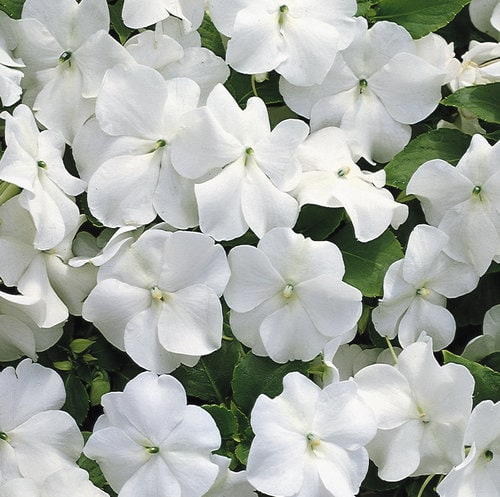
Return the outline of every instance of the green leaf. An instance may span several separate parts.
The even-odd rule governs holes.
[[[482,120],[492,123],[500,123],[500,82],[490,84],[467,87],[460,89],[443,99],[441,103],[445,105],[464,109],[474,114]]]
[[[233,437],[234,434],[238,433],[238,420],[235,414],[230,410],[224,406],[216,405],[203,405],[202,407],[213,417],[215,421],[223,439],[227,439]]]
[[[6,13],[11,17],[15,19],[20,19],[23,7],[25,0],[0,0],[0,10]]]
[[[134,30],[128,27],[123,23],[122,14],[124,0],[118,0],[117,2],[109,6],[111,25],[113,29],[119,37],[121,43],[124,44],[128,39]]]
[[[75,354],[80,354],[87,350],[87,349],[95,343],[95,340],[85,339],[81,338],[77,338],[70,343],[70,347],[71,351]]]
[[[495,371],[488,367],[469,360],[445,350],[443,353],[445,363],[456,363],[465,366],[471,373],[474,378],[475,382],[474,392],[473,396],[475,405],[484,400],[490,399],[494,402],[500,401],[500,373]]]
[[[206,48],[212,51],[216,55],[224,59],[225,57],[225,48],[222,41],[221,35],[215,27],[211,20],[209,15],[205,13],[202,24],[198,29],[201,39],[201,45]]]
[[[100,405],[102,395],[109,393],[111,389],[109,377],[108,373],[104,370],[100,370],[95,372],[92,379],[90,387],[90,402],[92,406]]]
[[[68,360],[63,360],[65,361],[57,361],[53,362],[53,366],[57,369],[61,371],[71,371],[73,368],[73,364],[72,362]]]
[[[260,394],[265,394],[271,397],[275,397],[281,393],[283,389],[282,381],[284,376],[291,372],[298,371],[307,375],[308,368],[308,364],[300,361],[293,361],[282,364],[278,364],[266,357],[258,357],[249,352],[243,357],[235,368],[232,383],[234,402],[246,413],[250,413],[255,401]]]
[[[495,371],[500,373],[500,351],[499,351],[492,353],[485,357],[481,362],[486,366],[494,370]]]
[[[62,409],[70,414],[80,426],[84,421],[88,413],[90,405],[88,393],[82,381],[74,374],[69,374],[65,381],[66,397],[66,401]]]
[[[250,448],[250,443],[242,443],[237,446],[235,450],[235,454],[238,459],[241,463],[245,465],[247,464],[248,456]]]
[[[344,213],[344,209],[338,208],[331,208],[310,204],[306,204],[301,209],[294,231],[312,239],[320,241],[325,240],[338,228],[343,218]]]
[[[425,162],[434,159],[441,159],[454,165],[458,162],[469,146],[471,137],[453,129],[436,129],[424,134],[420,135],[414,139],[406,146],[404,150],[397,154],[393,159],[385,168],[387,185],[401,189],[405,189],[411,177],[418,168]]]
[[[365,297],[373,297],[382,295],[384,277],[387,270],[392,263],[400,259],[404,256],[399,242],[391,231],[386,231],[378,238],[369,242],[363,243],[356,240],[354,236],[353,228],[349,225],[339,233],[333,237],[332,241],[339,247],[342,252],[346,269],[344,278],[344,281],[354,286],[360,290]]]
[[[464,6],[468,4],[472,0],[381,0],[378,6],[377,12],[373,19],[377,21],[385,20],[394,22],[401,25],[407,29],[414,39],[420,38],[445,26],[454,19],[457,13],[461,11]]]
[[[247,101],[250,97],[255,96],[252,87],[251,76],[239,73],[235,71],[231,71],[231,75],[225,85],[237,102],[240,107],[245,107]],[[279,91],[279,76],[276,72],[271,72],[266,80],[261,83],[255,83],[257,94],[267,105],[283,105],[283,99]]]
[[[199,362],[193,367],[181,366],[172,373],[183,385],[188,395],[209,402],[213,402],[224,403],[225,399],[230,391],[230,383],[233,373],[233,369],[240,357],[241,351],[241,345],[235,340],[229,341],[223,340],[221,348],[215,352],[209,355],[200,358]]]

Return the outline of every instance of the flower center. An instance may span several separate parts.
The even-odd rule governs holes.
[[[46,162],[45,162],[41,160],[40,159],[37,163],[37,166],[43,169],[46,169],[47,167],[47,166]]]
[[[430,290],[424,287],[417,289],[416,294],[416,295],[420,296],[424,298],[427,298],[430,294]]]
[[[366,79],[363,79],[359,80],[359,93],[362,94],[365,92],[368,86],[368,82]]]
[[[158,139],[153,146],[153,147],[150,152],[150,153],[154,152],[159,149],[164,147],[167,145],[167,141],[164,139]]]
[[[287,5],[281,5],[279,9],[279,17],[278,22],[280,26],[282,26],[284,22],[285,18],[285,15],[288,13],[289,9]]]
[[[289,284],[287,284],[283,290],[282,293],[284,297],[288,299],[289,298],[293,295],[294,289],[293,285]]]
[[[350,171],[350,167],[349,166],[345,166],[345,167],[340,168],[337,172],[338,177],[343,177],[347,175]]]
[[[487,450],[484,452],[484,456],[485,458],[488,462],[492,460],[494,455],[492,451],[491,450]]]
[[[69,61],[72,56],[72,52],[70,51],[64,51],[59,57],[59,62],[62,63]]]
[[[249,162],[249,161],[253,160],[253,158],[255,153],[253,149],[254,148],[248,147],[245,150],[245,164],[246,166]]]
[[[4,432],[0,432],[0,440],[8,441],[9,439],[8,435]]]
[[[169,297],[168,293],[163,291],[155,285],[150,291],[152,297],[154,301],[159,301],[163,302],[167,301]]]
[[[144,448],[146,449],[146,451],[151,454],[155,454],[159,453],[160,449],[159,447],[155,446],[148,446]]]
[[[321,441],[321,440],[318,435],[317,435],[313,433],[309,433],[306,437],[308,442],[309,447],[314,450],[316,448],[320,445]]]
[[[431,419],[429,415],[422,409],[419,407],[417,407],[417,409],[419,413],[419,417],[421,421],[425,424],[427,424],[429,423]]]
[[[473,195],[478,196],[479,196],[482,190],[481,186],[477,185],[473,188],[472,193]]]

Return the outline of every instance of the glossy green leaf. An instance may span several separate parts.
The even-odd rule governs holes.
[[[219,429],[222,438],[225,439],[230,438],[238,432],[238,420],[235,414],[229,409],[224,406],[216,405],[203,405],[202,407],[213,417]]]
[[[225,57],[225,49],[222,41],[221,34],[217,30],[211,20],[209,15],[206,12],[202,23],[198,30],[201,38],[201,42],[202,46],[210,50],[218,56],[224,59]]]
[[[69,374],[64,382],[66,391],[66,401],[62,409],[70,414],[80,426],[83,423],[88,413],[90,405],[89,397],[86,388],[82,381],[74,374]]]
[[[398,241],[392,232],[388,231],[384,232],[381,236],[374,240],[364,243],[360,242],[355,239],[352,227],[349,225],[333,237],[332,241],[341,249],[344,260],[345,268],[345,275],[343,280],[359,289],[366,297],[382,296],[384,275],[391,264],[397,260],[402,258],[404,254]]]
[[[474,114],[482,120],[493,123],[500,123],[500,82],[483,85],[478,85],[459,89],[442,100],[441,104],[460,108]]]
[[[500,373],[495,371],[488,367],[454,354],[448,351],[443,351],[444,361],[446,363],[456,363],[465,366],[471,373],[475,381],[475,385],[473,397],[475,405],[484,400],[490,399],[494,402],[500,401]]]
[[[271,397],[275,397],[281,393],[283,389],[282,381],[284,376],[290,372],[297,371],[307,374],[308,364],[300,361],[293,361],[282,364],[278,364],[266,357],[258,357],[249,352],[239,362],[234,371],[234,376],[232,381],[233,395],[236,403],[245,413],[249,414],[259,394],[265,394]]]
[[[20,19],[22,11],[25,0],[0,0],[0,10],[6,13],[11,17],[15,19]]]
[[[448,162],[454,165],[458,162],[469,146],[471,137],[453,129],[436,129],[424,134],[420,135],[414,139],[399,153],[389,163],[385,168],[387,185],[401,189],[405,189],[407,184],[414,173],[424,162],[438,158]]]
[[[300,233],[317,241],[325,240],[337,229],[342,221],[344,213],[344,209],[340,208],[330,208],[311,204],[307,204],[302,207],[295,227],[293,228],[295,232]]]
[[[128,39],[134,31],[134,30],[126,26],[125,25],[122,18],[122,13],[124,0],[118,0],[116,3],[109,5],[110,16],[111,26],[118,36],[123,45]]]
[[[447,25],[471,0],[381,0],[378,6],[376,14],[373,19],[376,21],[391,21],[401,25],[407,29],[414,39],[420,38]]]

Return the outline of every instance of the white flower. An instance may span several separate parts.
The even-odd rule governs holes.
[[[302,167],[303,173],[299,184],[292,193],[299,201],[300,205],[313,204],[331,207],[344,207],[354,227],[356,238],[364,243],[381,235],[390,224],[396,229],[405,221],[408,215],[408,206],[395,202],[390,192],[382,187],[385,185],[385,172],[381,170],[375,173],[363,171],[356,165],[348,148],[343,131],[339,128],[327,127],[313,133],[297,148],[296,157]]]
[[[10,480],[3,485],[0,485],[0,497],[67,497],[70,495],[73,497],[107,497],[108,494],[94,486],[89,480],[89,476],[87,472],[79,468],[76,466],[59,470],[49,475],[41,484],[29,478],[17,478]]]
[[[202,22],[204,14],[204,0],[148,0],[146,3],[141,0],[124,0],[122,15],[125,25],[134,28],[143,28],[168,18],[171,16],[181,20],[185,29],[190,31],[198,29]]]
[[[78,3],[74,0],[26,0],[23,7],[22,17],[16,26],[17,45],[15,55],[21,57],[26,66],[23,70],[25,75],[22,82],[25,93],[22,100],[32,107],[38,120],[46,127],[58,129],[63,133],[67,142],[71,144],[75,133],[94,112],[95,101],[103,76],[107,69],[118,63],[134,63],[132,58],[125,49],[108,34],[110,20],[108,6],[106,0],[83,0]]]
[[[4,12],[0,11],[0,97],[2,105],[6,107],[12,105],[19,100],[22,92],[20,84],[23,74],[19,68],[24,67],[23,61],[13,58],[12,53],[15,43],[11,34],[11,26],[13,22]]]
[[[276,362],[283,363],[289,360],[298,359],[308,361],[314,358],[332,338],[339,337],[341,342],[352,340],[352,331],[361,315],[361,291],[343,282],[344,266],[340,250],[331,242],[314,241],[294,232],[288,228],[276,228],[265,234],[256,247],[244,245],[233,248],[228,257],[232,275],[223,296],[231,309],[230,319],[231,327],[236,337],[243,343],[252,348],[256,355],[271,357]]]
[[[417,49],[409,33],[402,26],[381,20],[369,29],[365,18],[357,18],[355,40],[344,50],[337,55],[330,70],[321,84],[307,87],[294,86],[282,78],[280,82],[280,90],[288,106],[301,115],[311,118],[311,126],[313,130],[328,126],[338,126],[346,132],[348,141],[355,155],[364,157],[370,162],[387,162],[407,144],[411,135],[410,125],[421,121],[436,108],[441,98],[442,71],[417,55]]]
[[[257,497],[253,487],[249,483],[247,479],[246,471],[234,472],[228,469],[231,460],[229,458],[215,454],[212,454],[212,461],[216,463],[219,468],[219,472],[215,481],[208,492],[202,496],[205,497]]]
[[[384,297],[371,315],[376,329],[381,336],[386,336],[391,339],[397,335],[403,348],[418,340],[422,332],[432,337],[435,349],[440,350],[453,341],[456,326],[453,316],[445,307],[446,298],[453,298],[471,292],[477,285],[479,277],[472,267],[464,263],[451,259],[443,250],[448,242],[448,235],[429,225],[419,225],[414,228],[409,238],[405,257],[393,263],[388,269],[384,279]]]
[[[39,131],[31,110],[25,105],[21,104],[15,108],[12,116],[6,112],[1,112],[0,117],[6,120],[5,138],[7,147],[0,161],[0,179],[24,188],[19,197],[19,203],[29,211],[36,228],[34,243],[35,248],[42,250],[52,249],[80,225],[80,213],[73,197],[83,192],[86,184],[81,180],[70,175],[63,164],[63,156],[65,149],[64,137],[58,131],[52,130]]]
[[[236,71],[248,74],[263,73],[274,69],[293,84],[306,86],[321,83],[331,66],[336,53],[348,46],[353,36],[354,15],[356,11],[356,2],[352,0],[337,0],[333,3],[327,0],[288,0],[284,3],[280,0],[211,0],[209,9],[212,20],[219,31],[230,38],[227,47],[226,60]]]
[[[210,458],[210,453],[218,448],[221,441],[219,432],[213,419],[203,408],[186,404],[186,395],[183,387],[174,377],[146,372],[140,374],[128,383],[123,392],[114,392],[103,395],[102,402],[104,413],[98,420],[84,450],[85,455],[97,461],[110,485],[122,497],[201,497],[210,487],[218,475],[218,467]]]
[[[483,334],[471,340],[466,346],[461,356],[473,361],[478,362],[487,356],[496,352],[500,352],[500,304],[494,306],[486,312],[483,322]]]
[[[118,65],[106,73],[96,104],[96,120],[89,120],[75,139],[75,161],[80,174],[88,181],[88,201],[91,213],[106,226],[115,227],[146,224],[154,220],[157,215],[176,228],[185,228],[197,225],[198,221],[193,181],[183,178],[172,168],[170,160],[171,146],[182,123],[184,114],[197,107],[200,90],[196,83],[186,78],[179,78],[167,81],[154,69],[140,65],[128,67]]]
[[[65,390],[62,380],[55,371],[25,359],[18,364],[17,368],[7,367],[0,374],[0,482],[21,477],[26,477],[41,482],[49,475],[62,468],[73,467],[83,448],[83,438],[73,418],[67,413],[59,410],[65,402]]]
[[[272,399],[263,394],[258,397],[251,414],[251,424],[255,435],[250,448],[247,469],[248,480],[260,491],[270,495],[305,497],[317,496],[326,497],[354,497],[368,469],[368,457],[364,446],[374,437],[376,426],[372,412],[360,398],[354,382],[348,381],[333,383],[322,390],[310,380],[299,373],[290,373],[283,378],[283,393]]]
[[[467,497],[498,496],[500,487],[500,402],[494,403],[489,399],[478,404],[473,410],[465,431],[464,444],[470,447],[466,458],[460,464],[453,468],[437,487],[436,491],[442,497]]]
[[[219,299],[229,278],[229,269],[223,248],[206,235],[192,232],[169,232],[158,229],[151,229],[99,268],[98,283],[83,304],[83,317],[94,323],[107,339],[120,350],[124,350],[140,365],[152,371],[169,372],[181,364],[195,365],[201,355],[206,355],[220,347],[222,336],[222,311]]]
[[[294,157],[295,150],[308,134],[308,126],[302,121],[290,119],[280,122],[271,132],[266,105],[260,98],[253,97],[248,100],[245,110],[241,109],[227,90],[218,84],[208,97],[206,106],[195,110],[189,116],[172,145],[172,165],[182,176],[196,180],[195,193],[198,206],[201,230],[219,240],[229,240],[244,234],[250,228],[259,237],[274,227],[286,226],[291,227],[295,224],[299,210],[297,201],[287,193],[297,185],[300,177],[300,166]]]
[[[455,167],[440,159],[431,160],[421,165],[414,174],[407,185],[407,193],[415,195],[421,202],[427,222],[437,227],[449,236],[449,242],[444,251],[454,259],[471,264],[480,275],[484,274],[493,260],[500,256],[500,171],[498,167],[500,160],[500,144],[490,145],[484,137],[477,134],[472,137],[470,146]]]
[[[445,473],[462,460],[464,430],[471,411],[474,379],[465,367],[455,364],[439,365],[432,352],[432,345],[430,339],[427,343],[417,342],[409,346],[400,353],[396,366],[377,364],[365,367],[354,376],[361,398],[372,408],[377,420],[378,432],[374,439],[367,447],[370,458],[377,465],[380,478],[387,481],[398,481],[408,476]]]
[[[470,19],[476,28],[488,34],[494,38],[500,41],[500,4],[499,0],[472,0],[469,6]]]

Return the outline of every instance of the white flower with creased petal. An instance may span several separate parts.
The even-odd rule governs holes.
[[[35,361],[37,357],[37,352],[44,351],[56,343],[63,333],[63,322],[48,328],[41,328],[35,323],[38,313],[39,301],[38,297],[11,294],[0,291],[0,361],[12,361],[26,355]]]
[[[25,65],[22,84],[25,91],[22,101],[32,107],[38,120],[49,129],[59,129],[63,134],[67,143],[71,144],[75,133],[94,112],[95,100],[104,75],[107,69],[119,63],[133,64],[134,60],[123,47],[108,34],[110,20],[108,6],[106,0],[83,0],[79,3],[75,0],[26,0],[23,7],[22,16],[16,25],[17,46],[13,54],[22,58]]]
[[[186,77],[196,82],[200,88],[200,103],[204,104],[209,94],[218,83],[224,83],[229,76],[229,69],[224,60],[217,56],[211,51],[206,48],[199,46],[184,47],[176,40],[163,31],[163,23],[158,23],[154,31],[146,30],[126,41],[125,47],[138,63],[154,68],[167,80],[182,77]]]
[[[18,101],[22,93],[22,89],[20,84],[24,73],[19,69],[25,66],[20,59],[13,58],[12,54],[12,50],[15,46],[15,41],[11,33],[13,21],[4,12],[0,11],[0,98],[3,106],[6,107],[12,105]]]
[[[378,425],[377,435],[367,447],[370,458],[377,466],[379,477],[387,481],[399,481],[406,477],[449,472],[451,468],[462,460],[464,430],[472,408],[472,395],[474,387],[474,379],[466,367],[456,364],[439,365],[433,355],[431,340],[412,344],[402,351],[395,366],[376,364],[365,367],[354,376],[361,398],[373,409]]]
[[[453,316],[445,307],[447,298],[454,298],[472,291],[478,284],[478,275],[470,265],[451,259],[443,250],[447,245],[449,239],[447,235],[434,227],[426,225],[419,225],[414,228],[409,238],[405,257],[393,263],[388,269],[384,279],[384,297],[379,302],[379,306],[373,310],[372,317],[376,329],[380,335],[393,339],[397,335],[403,348],[418,340],[422,332],[432,337],[435,350],[440,350],[450,344],[454,338],[456,325]]]
[[[67,413],[60,410],[65,401],[66,394],[63,381],[55,371],[37,364],[32,363],[30,359],[25,359],[18,364],[17,368],[7,367],[0,374],[0,483],[15,478],[25,477],[41,482],[49,475],[61,469],[73,467],[83,448],[83,438],[73,418]]]
[[[41,483],[29,478],[17,478],[10,480],[3,485],[0,484],[0,497],[66,497],[70,495],[73,497],[108,497],[108,494],[96,487],[89,479],[89,474],[80,468],[76,466],[59,470],[51,474]]]
[[[93,322],[108,340],[120,350],[125,350],[136,363],[150,370],[158,372],[171,372],[181,363],[193,366],[202,355],[209,354],[220,347],[222,336],[222,311],[219,299],[229,278],[229,269],[223,248],[206,235],[192,232],[169,232],[157,229],[147,231],[136,241],[100,267],[98,274],[98,283],[84,303],[83,318]]]
[[[182,176],[198,181],[194,188],[198,207],[201,230],[219,240],[228,240],[243,235],[249,228],[259,237],[274,227],[291,227],[295,224],[299,210],[298,202],[288,193],[297,185],[301,175],[300,166],[294,156],[297,147],[307,136],[309,129],[304,122],[294,119],[287,119],[281,122],[271,131],[267,109],[261,98],[251,97],[243,111],[228,91],[221,85],[217,85],[207,98],[207,105],[191,112],[172,145],[172,165]]]
[[[80,216],[78,225],[57,246],[47,251],[40,251],[33,247],[36,230],[30,215],[19,203],[19,196],[15,196],[0,207],[0,251],[3,255],[0,259],[0,277],[7,286],[16,286],[21,294],[37,298],[30,315],[39,327],[48,328],[59,324],[67,319],[69,312],[74,315],[80,315],[83,301],[95,285],[97,269],[89,263],[82,267],[71,267],[66,263],[73,257],[72,242],[76,231],[85,220],[85,216]]]
[[[472,339],[466,346],[462,354],[462,357],[474,361],[479,362],[487,356],[500,351],[500,304],[494,306],[486,312],[483,322],[483,334]]]
[[[333,243],[325,241],[314,241],[294,232],[288,228],[276,228],[265,234],[256,247],[244,245],[233,248],[228,257],[232,275],[223,296],[231,310],[230,319],[231,327],[236,337],[260,356],[268,356],[278,363],[296,359],[307,361],[312,360],[332,338],[348,341],[352,339],[352,332],[361,314],[361,291],[343,282],[344,264],[340,250]]]
[[[283,380],[283,392],[273,399],[262,394],[257,399],[251,414],[251,424],[255,435],[250,448],[247,467],[248,480],[258,490],[267,494],[289,497],[309,497],[313,496],[330,497],[354,497],[367,472],[368,466],[368,456],[364,446],[372,439],[376,431],[376,424],[371,410],[358,395],[355,382],[345,381],[333,383],[322,389],[300,373],[288,373]]]
[[[300,205],[313,204],[329,207],[344,207],[354,227],[356,238],[364,243],[378,237],[391,225],[396,229],[405,221],[408,215],[408,206],[395,202],[390,192],[382,187],[385,185],[385,172],[381,170],[375,173],[363,171],[355,164],[345,138],[344,132],[340,128],[327,127],[314,132],[298,147],[295,157],[301,165],[303,173],[300,182],[291,194],[299,200]]]
[[[102,402],[104,413],[98,420],[84,450],[86,456],[97,461],[110,485],[122,497],[163,497],[180,496],[201,497],[213,484],[218,474],[218,465],[211,460],[211,452],[219,447],[221,440],[218,429],[212,417],[201,406],[187,405],[186,394],[181,383],[171,376],[146,372],[140,374],[128,383],[123,392],[113,392],[103,395]]]
[[[125,25],[132,28],[143,28],[151,25],[170,17],[181,20],[184,28],[189,31],[193,31],[199,28],[202,22],[204,15],[204,0],[148,0],[146,3],[141,0],[124,0],[122,15]]]
[[[500,0],[472,0],[469,6],[469,11],[471,20],[474,26],[481,31],[486,33],[495,39],[500,40]]]
[[[311,129],[315,130],[328,126],[338,126],[346,132],[348,141],[355,155],[362,156],[370,162],[387,162],[407,144],[411,135],[411,124],[421,121],[435,109],[441,99],[442,70],[417,55],[417,49],[410,35],[403,27],[391,22],[381,21],[376,23],[369,30],[365,18],[357,18],[355,40],[344,50],[337,55],[330,70],[321,84],[304,87],[293,85],[282,77],[280,83],[280,90],[288,106],[301,115],[311,118]]]
[[[464,444],[469,447],[467,456],[463,461],[452,469],[436,488],[437,493],[442,497],[491,497],[499,495],[500,483],[500,402],[494,403],[490,400],[486,400],[479,403],[472,412],[465,431]]]
[[[63,164],[63,156],[65,149],[64,137],[56,130],[39,131],[31,110],[25,105],[21,104],[15,108],[12,115],[2,111],[0,117],[6,120],[5,137],[7,147],[0,161],[0,179],[16,185],[24,189],[19,196],[19,202],[30,214],[36,228],[34,247],[40,250],[49,250],[59,244],[68,234],[76,229],[80,223],[80,212],[73,198],[85,190],[85,182],[70,175]]]
[[[96,104],[96,120],[88,120],[75,139],[75,158],[77,167],[82,177],[88,180],[88,204],[93,215],[105,225],[111,227],[121,227],[127,225],[139,226],[153,221],[157,215],[176,228],[186,228],[198,225],[198,218],[193,181],[182,177],[173,168],[170,161],[171,147],[182,124],[184,114],[197,107],[200,93],[198,85],[188,78],[178,78],[167,81],[154,69],[140,65],[129,67],[118,65],[108,71],[104,79]]]
[[[336,53],[348,46],[352,39],[356,4],[355,0],[339,0],[332,2],[325,0],[210,0],[209,7],[211,18],[219,31],[230,38],[227,47],[226,59],[229,65],[241,73],[250,74],[264,73],[274,69],[293,84],[306,86],[321,83],[331,66]]]
[[[230,496],[245,497],[257,497],[254,487],[248,482],[247,478],[246,471],[232,472],[234,471],[229,470],[230,459],[226,457],[215,454],[212,455],[212,460],[219,468],[218,476],[208,492],[203,495],[203,497],[226,497]]]
[[[428,223],[439,228],[449,236],[449,241],[444,250],[452,258],[472,265],[479,275],[483,275],[493,260],[500,260],[500,171],[498,167],[500,160],[500,143],[491,146],[483,136],[477,134],[472,137],[470,146],[455,167],[440,159],[431,160],[421,165],[413,175],[407,186],[407,193],[415,195],[420,201]]]

